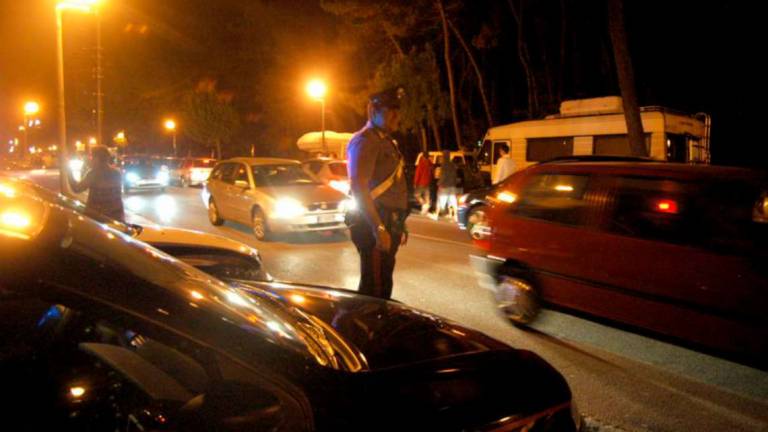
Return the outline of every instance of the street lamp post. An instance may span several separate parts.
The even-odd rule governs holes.
[[[176,129],[177,127],[176,122],[172,119],[167,119],[164,124],[166,130],[172,133],[172,137],[173,153],[174,157],[177,157],[176,133]]]
[[[327,92],[327,86],[322,80],[314,79],[307,84],[306,90],[310,97],[321,102],[321,141],[324,154],[328,154],[325,136],[325,96]]]
[[[57,60],[58,106],[59,140],[61,148],[59,152],[60,182],[61,193],[65,195],[73,196],[74,194],[70,187],[67,177],[63,171],[67,169],[67,162],[69,155],[66,137],[66,107],[65,98],[63,52],[63,29],[62,20],[63,12],[67,10],[72,10],[87,13],[91,13],[101,0],[65,0],[57,4],[55,9],[56,15],[57,39]]]

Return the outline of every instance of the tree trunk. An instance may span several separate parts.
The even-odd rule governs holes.
[[[478,88],[480,93],[486,116],[487,123],[489,128],[494,125],[489,103],[486,94],[484,86],[484,77],[473,55],[461,34],[452,22],[449,19],[448,24],[464,49],[472,65],[478,82]]]
[[[216,139],[215,142],[217,154],[217,159],[220,160],[222,159],[221,140],[220,139]]]
[[[462,149],[462,144],[459,120],[457,113],[455,88],[453,76],[452,65],[450,55],[450,37],[446,18],[442,0],[436,0],[436,5],[439,11],[441,17],[444,39],[444,54],[449,87],[450,93],[451,109],[453,121],[453,127],[455,135],[456,143],[458,149]]]
[[[515,4],[513,0],[507,0],[517,25],[517,37],[518,55],[526,74],[526,78],[528,86],[528,105],[529,117],[533,118],[537,116],[539,112],[538,91],[536,80],[531,64],[530,57],[525,40],[523,28],[523,2],[521,1],[519,9]]]
[[[623,106],[627,127],[631,156],[647,156],[641,116],[637,98],[631,59],[628,49],[623,14],[623,0],[608,0],[608,9],[609,31],[611,39],[619,84],[623,101]]]
[[[432,106],[428,106],[428,119],[433,135],[436,145],[438,151],[442,151],[442,142],[438,122],[437,124],[436,114]]]
[[[428,141],[427,132],[424,126],[420,126],[419,128],[421,140],[421,148],[423,152],[427,152],[428,150]]]

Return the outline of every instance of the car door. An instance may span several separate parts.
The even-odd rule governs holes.
[[[251,224],[251,191],[252,187],[250,179],[248,165],[242,163],[238,163],[233,172],[232,182],[228,185],[229,189],[229,202],[233,214],[232,219],[245,224]]]
[[[220,164],[214,171],[207,184],[208,189],[211,197],[215,202],[221,217],[225,219],[232,219],[233,213],[230,204],[230,187],[236,166],[236,164],[230,162]]]

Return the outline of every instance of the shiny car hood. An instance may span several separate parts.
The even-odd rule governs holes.
[[[388,301],[343,290],[310,287],[276,282],[248,283],[251,293],[267,292],[287,310],[295,314],[308,315],[318,318],[341,337],[345,342],[367,365],[366,369],[375,370],[466,354],[509,349],[508,346],[485,335],[429,313],[412,308],[395,301]]]
[[[242,243],[222,236],[193,230],[155,225],[142,225],[141,232],[135,238],[146,243],[153,244],[190,245],[224,249],[242,254],[246,254],[257,253],[256,250]]]
[[[339,202],[345,199],[345,195],[326,185],[322,184],[310,184],[308,185],[283,186],[259,188],[259,191],[267,194],[275,200],[283,198],[292,198],[297,200],[305,206],[313,203],[322,202]]]

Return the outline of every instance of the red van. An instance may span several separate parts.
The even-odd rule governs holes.
[[[707,350],[768,364],[768,183],[765,174],[747,169],[654,162],[586,162],[577,160],[538,164],[514,175],[498,189],[489,215],[490,235],[484,244],[485,256],[472,259],[494,278],[496,298],[500,309],[516,324],[530,324],[542,306],[567,310],[661,335]]]

